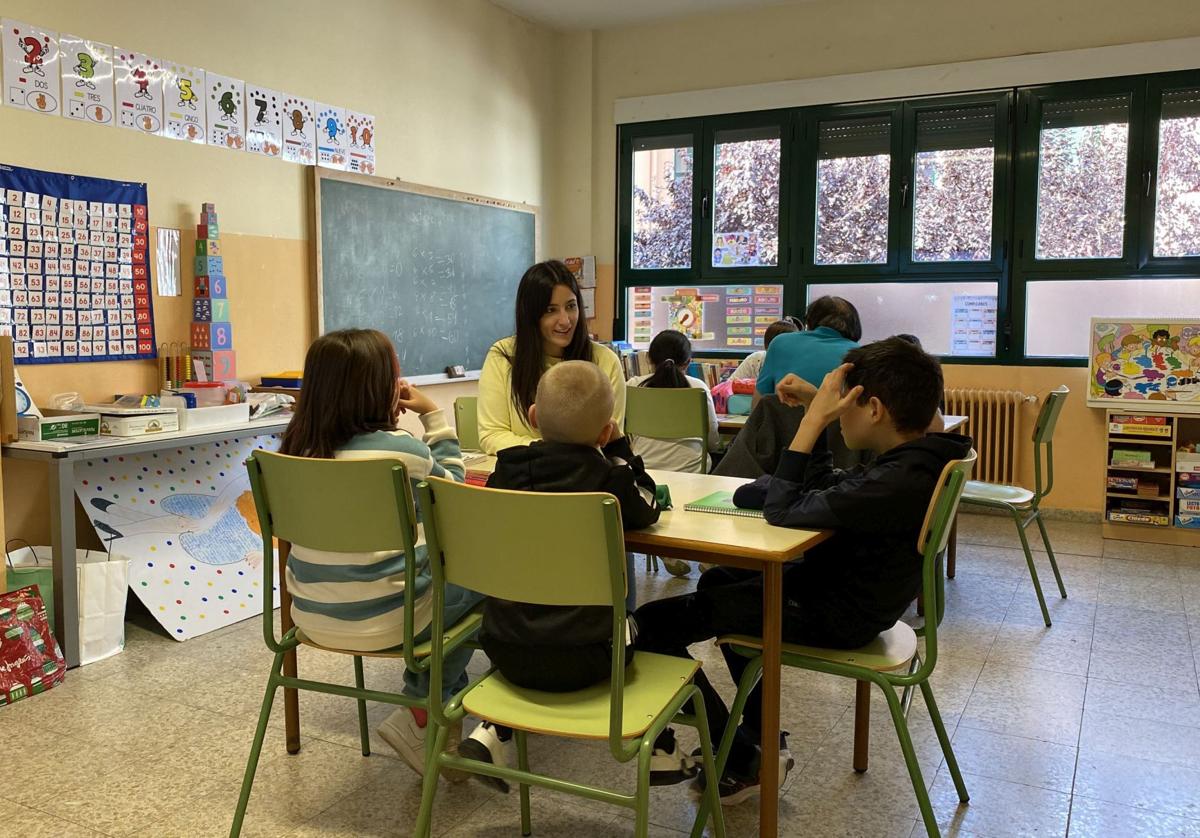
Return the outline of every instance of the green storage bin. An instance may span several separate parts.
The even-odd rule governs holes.
[[[37,586],[45,607],[48,625],[54,630],[54,613],[53,571],[49,548],[44,548],[40,552],[25,541],[13,539],[6,543],[6,582],[7,590],[11,591],[32,585]],[[23,545],[14,550],[9,549],[14,545]]]

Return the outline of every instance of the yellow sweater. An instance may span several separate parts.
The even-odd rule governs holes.
[[[512,353],[516,337],[508,337],[496,342],[489,351],[483,366],[479,385],[478,418],[480,445],[484,452],[493,455],[506,448],[525,445],[542,437],[540,432],[530,427],[527,420],[513,403],[511,396],[511,364],[505,356]],[[614,395],[613,419],[623,428],[625,405],[625,383],[621,364],[615,353],[600,344],[592,343],[593,359],[612,383]],[[548,355],[545,359],[547,368],[560,361]]]

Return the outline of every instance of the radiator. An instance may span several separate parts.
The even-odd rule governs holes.
[[[1036,398],[1014,390],[946,389],[944,413],[951,415],[966,415],[970,420],[962,431],[973,439],[978,458],[972,474],[972,479],[995,483],[1016,484],[1019,447],[1029,441],[1020,433],[1021,417],[1020,406],[1027,402],[1036,402]]]

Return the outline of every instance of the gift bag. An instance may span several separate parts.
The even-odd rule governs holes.
[[[47,622],[44,605],[36,587],[28,586],[11,592],[0,594],[0,705],[8,704],[49,689],[62,681],[66,670],[66,662]]]
[[[6,589],[13,590],[28,586],[36,586],[44,604],[47,616],[47,622],[50,627],[54,627],[54,604],[52,559],[48,548],[44,548],[44,554],[40,554],[30,545],[22,539],[11,539],[5,544],[6,560]],[[25,545],[14,550],[10,549],[16,545]]]

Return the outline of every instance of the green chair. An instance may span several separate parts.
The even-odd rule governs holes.
[[[610,681],[570,693],[548,693],[516,687],[494,669],[454,697],[446,706],[431,708],[438,724],[435,744],[431,747],[415,836],[429,835],[439,766],[503,779],[520,785],[522,834],[530,835],[530,785],[634,809],[636,816],[634,834],[644,837],[648,832],[650,760],[655,739],[673,721],[697,728],[705,766],[715,766],[702,697],[692,681],[701,664],[690,659],[640,652],[626,668],[625,557],[619,506],[612,496],[600,493],[552,494],[495,490],[430,479],[417,487],[433,576],[433,649],[430,668],[434,682],[439,680],[445,644],[441,640],[444,584],[453,583],[492,597],[548,605],[614,605],[612,627],[613,662]],[[624,764],[637,757],[638,772],[635,793],[627,794],[537,774],[528,766],[527,737],[530,732],[566,738],[607,741],[613,758]],[[447,727],[468,714],[514,729],[518,768],[467,759],[444,751]],[[712,794],[714,833],[725,835],[714,785]],[[683,713],[690,701],[694,714]]]
[[[781,651],[784,665],[851,678],[858,682],[856,712],[864,712],[857,722],[866,728],[870,683],[878,684],[886,698],[928,835],[937,836],[939,831],[907,725],[907,714],[912,686],[920,688],[960,800],[964,803],[970,800],[929,682],[937,662],[937,629],[941,600],[936,594],[938,556],[945,548],[967,478],[977,458],[974,450],[967,458],[948,462],[940,477],[916,544],[923,557],[923,582],[926,610],[924,626],[916,630],[901,620],[866,646],[852,650],[824,648],[785,643]],[[727,636],[717,641],[752,659],[743,676],[731,711],[731,720],[719,745],[717,765],[722,771],[732,745],[737,720],[741,718],[747,700],[762,672],[761,639],[743,636]],[[924,661],[919,654],[917,638],[923,635],[926,641]],[[703,802],[697,823],[701,823],[709,802]],[[859,768],[856,754],[856,769],[865,771],[865,760]]]
[[[690,471],[705,473],[708,469],[707,443],[709,431],[709,417],[705,392],[697,388],[654,388],[627,386],[626,393],[625,431],[627,436],[660,439],[699,439],[701,443],[701,455]],[[662,559],[663,564],[674,576],[687,576],[690,571],[690,563],[677,559]],[[659,558],[648,554],[646,558],[646,571],[657,571]]]
[[[477,409],[478,398],[474,396],[459,396],[454,402],[455,426],[461,451],[480,451]]]
[[[1039,507],[1041,502],[1053,489],[1053,436],[1058,419],[1069,392],[1065,385],[1049,393],[1038,416],[1033,435],[1033,454],[1035,487],[1033,491],[1017,486],[989,483],[978,481],[968,481],[962,497],[963,504],[1002,510],[1013,517],[1025,556],[1031,579],[1036,592],[1046,627],[1052,625],[1025,529],[1036,521],[1062,598],[1068,597]],[[1043,486],[1043,459],[1045,471],[1045,482]]]
[[[404,552],[406,578],[415,578],[415,519],[411,484],[403,464],[393,459],[363,460],[328,460],[293,457],[259,450],[246,461],[264,546],[263,590],[271,591],[275,584],[276,553],[272,548],[273,538],[319,550],[338,552]],[[349,651],[318,646],[295,627],[276,640],[272,596],[263,598],[263,638],[274,657],[230,835],[234,838],[240,834],[276,691],[281,687],[339,695],[357,700],[362,754],[370,756],[366,701],[372,701],[430,710],[430,700],[365,689],[362,657],[383,657],[401,660],[413,671],[427,670],[433,643],[414,644],[412,586],[405,585],[404,642],[401,646],[377,652]],[[355,687],[284,676],[284,657],[304,645],[353,656]],[[471,641],[482,619],[475,612],[444,632],[438,643],[439,650],[449,651]],[[431,747],[434,737],[429,736],[426,747]]]

